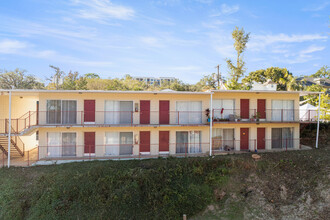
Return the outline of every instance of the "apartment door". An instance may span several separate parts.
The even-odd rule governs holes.
[[[140,124],[150,124],[150,100],[140,100]]]
[[[84,122],[87,123],[95,123],[95,100],[84,100]]]
[[[95,154],[95,132],[84,132],[84,153],[87,154]]]
[[[240,102],[240,109],[241,119],[247,119],[251,118],[249,116],[249,99],[241,99]]]
[[[243,150],[248,150],[249,148],[249,128],[240,128],[240,149]]]
[[[140,153],[150,153],[150,131],[140,131]]]
[[[159,152],[169,152],[169,131],[159,131]]]
[[[170,102],[167,100],[160,100],[159,103],[159,124],[169,124],[169,117],[170,113],[169,110],[170,106]]]
[[[265,128],[257,128],[257,149],[265,149]]]
[[[266,119],[266,100],[264,99],[258,99],[257,102],[257,111],[259,114],[259,118],[262,119]]]

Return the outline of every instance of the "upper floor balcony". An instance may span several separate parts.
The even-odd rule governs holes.
[[[153,126],[208,126],[210,114],[208,109],[204,111],[31,111],[16,119],[12,119],[11,124],[13,134],[21,133],[32,127],[41,126],[61,126],[65,127],[74,126],[87,126],[110,127]],[[264,111],[259,111],[255,109],[213,109],[213,123],[270,123],[317,122],[317,110],[280,109],[268,109]],[[0,119],[0,134],[9,132],[9,119]]]
[[[274,123],[285,122],[317,122],[317,114],[318,114],[317,110],[310,110],[288,109],[268,109],[264,110],[250,109],[227,109],[221,108],[223,109],[213,109],[213,123],[246,123],[250,122],[255,123],[265,122],[270,123],[270,122]]]
[[[200,126],[207,125],[207,118],[204,111],[130,111],[31,111],[16,119],[12,119],[11,124],[13,133],[20,133],[26,129],[35,126],[89,126],[110,127],[133,126]],[[0,119],[0,133],[8,133],[9,121],[8,119]]]

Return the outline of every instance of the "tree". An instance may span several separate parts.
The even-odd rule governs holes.
[[[88,79],[100,79],[100,76],[98,74],[94,73],[87,73],[86,75],[85,73],[85,78]]]
[[[328,66],[324,66],[320,68],[316,73],[311,75],[311,77],[318,78],[325,78],[330,79],[330,68]]]
[[[47,87],[47,89],[54,89],[58,90],[61,89],[61,86],[63,82],[63,79],[65,75],[64,71],[63,71],[58,67],[51,65],[48,66],[53,69],[54,69],[55,73],[49,78],[47,78],[48,82],[49,80],[50,82]]]
[[[74,73],[71,71],[64,77],[62,86],[61,86],[63,90],[86,90],[87,88],[87,80],[83,77],[81,75],[80,77],[78,72],[74,72]]]
[[[321,95],[321,99],[320,108],[321,106],[320,115],[320,119],[329,120],[330,120],[330,111],[329,113],[330,105],[330,98],[329,94],[326,93],[326,89],[321,86],[322,85],[315,85],[317,84],[309,86],[306,89],[306,91],[315,92],[323,92]],[[317,106],[319,105],[319,96],[314,94],[312,95],[303,96],[303,100],[307,100],[306,102],[312,105]]]
[[[277,83],[277,90],[280,91],[287,91],[298,90],[302,87],[296,82],[296,78],[285,68],[274,67],[270,67],[265,70],[263,69],[252,72],[249,73],[246,77],[242,79],[242,82],[244,89],[250,89],[253,82],[264,83],[269,79],[276,83]]]
[[[227,83],[227,85],[229,89],[240,89],[240,85],[238,81],[243,75],[246,70],[244,66],[245,66],[245,62],[243,60],[242,55],[246,48],[246,45],[249,40],[250,34],[251,33],[245,33],[245,32],[243,28],[239,29],[237,26],[232,33],[232,36],[234,40],[234,47],[237,53],[236,67],[233,63],[232,60],[228,59],[226,60],[228,68],[229,68],[230,72],[230,78]]]
[[[4,70],[4,72],[0,74],[0,88],[3,89],[44,89],[44,83],[39,82],[33,75],[25,75],[26,71],[25,70],[21,70],[17,68],[13,71],[8,71]]]
[[[217,74],[213,73],[210,75],[204,75],[204,77],[198,82],[194,85],[192,87],[194,91],[202,91],[208,89],[216,89],[217,87],[217,83],[215,79],[216,79],[216,75]]]

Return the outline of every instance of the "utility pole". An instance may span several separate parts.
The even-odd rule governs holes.
[[[214,68],[217,68],[217,77],[218,89],[220,89],[220,77],[221,79],[220,70],[220,64],[219,64]]]

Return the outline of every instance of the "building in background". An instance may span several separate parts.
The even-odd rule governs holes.
[[[144,82],[149,85],[160,85],[160,86],[165,82],[172,82],[178,80],[177,78],[173,77],[158,77],[160,78],[152,77],[133,77],[133,79],[143,82]]]

